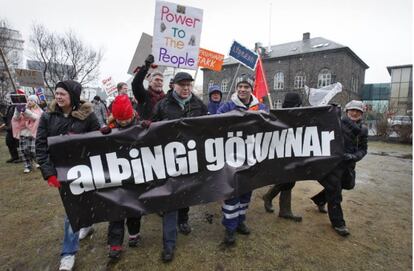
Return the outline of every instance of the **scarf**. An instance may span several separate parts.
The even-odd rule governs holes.
[[[178,95],[173,89],[172,94],[174,98],[178,103],[182,110],[183,109],[184,109],[186,103],[189,102],[192,97],[192,94],[188,95],[190,96],[184,99],[178,96]]]

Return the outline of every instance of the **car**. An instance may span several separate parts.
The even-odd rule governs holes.
[[[410,116],[405,116],[402,115],[398,116],[394,116],[390,119],[388,121],[389,126],[393,127],[395,126],[399,126],[412,125],[412,117]]]

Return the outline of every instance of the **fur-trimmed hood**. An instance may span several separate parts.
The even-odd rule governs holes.
[[[82,100],[80,102],[80,106],[75,110],[70,113],[72,117],[76,118],[80,120],[85,120],[93,111],[94,113],[93,105],[92,103]],[[62,113],[61,109],[60,109],[55,100],[54,100],[50,103],[49,108],[49,112],[52,113]]]

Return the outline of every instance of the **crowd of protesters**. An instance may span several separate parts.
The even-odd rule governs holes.
[[[235,110],[268,112],[268,108],[253,95],[254,79],[248,75],[242,75],[235,86],[235,92],[227,102],[223,102],[221,88],[215,84],[208,89],[209,100],[206,106],[192,91],[194,78],[186,72],[178,72],[169,83],[169,91],[165,94],[163,90],[164,80],[163,74],[156,71],[149,73],[150,68],[157,68],[153,65],[154,59],[150,54],[143,66],[139,68],[132,82],[132,91],[134,98],[127,97],[128,85],[122,82],[117,85],[118,94],[108,107],[98,95],[90,102],[81,100],[82,87],[78,82],[69,80],[56,83],[54,100],[46,107],[42,104],[43,110],[40,106],[40,101],[36,95],[28,95],[26,104],[10,105],[3,118],[6,131],[6,142],[10,155],[7,163],[24,162],[24,172],[28,173],[39,166],[43,177],[51,187],[61,188],[56,170],[49,156],[47,138],[51,136],[85,133],[100,130],[102,134],[109,134],[114,128],[123,129],[136,125],[148,128],[152,122],[226,113]],[[367,154],[367,128],[362,124],[363,104],[359,101],[351,101],[345,107],[345,114],[341,120],[345,154],[342,162],[322,180],[318,180],[324,189],[312,198],[319,211],[327,213],[335,231],[342,236],[346,236],[350,233],[345,223],[341,207],[342,189],[352,189],[355,184],[355,164]],[[228,246],[234,245],[236,241],[236,232],[246,236],[251,232],[246,223],[246,216],[252,193],[252,191],[226,200],[222,205],[224,233],[223,243]],[[189,220],[190,207],[161,213],[163,226],[163,248],[161,254],[162,261],[169,262],[173,260],[176,247],[177,233],[190,234],[192,230]],[[119,259],[123,250],[123,243],[126,223],[128,234],[128,247],[137,247],[140,243],[141,217],[128,217],[127,219],[109,222],[107,240],[109,247],[108,256],[112,259]],[[64,233],[61,253],[60,270],[72,270],[75,262],[75,256],[79,248],[79,240],[94,232],[92,225],[77,232],[73,231],[66,216],[64,222]],[[279,216],[297,222],[302,221],[302,217],[293,214],[291,208],[291,196],[295,181],[288,183],[273,185],[263,197],[265,211],[270,213],[274,212],[272,201],[279,193]],[[287,93],[282,108],[300,107],[302,103],[301,97],[295,93]],[[144,88],[144,79],[148,78],[148,87]]]

